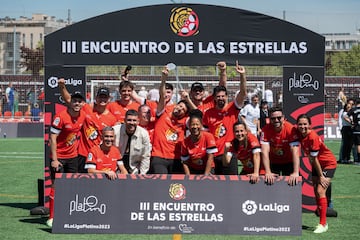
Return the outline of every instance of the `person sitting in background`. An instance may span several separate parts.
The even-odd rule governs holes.
[[[40,117],[41,109],[40,110],[39,105],[38,103],[34,103],[33,108],[31,110],[31,121],[40,121]]]

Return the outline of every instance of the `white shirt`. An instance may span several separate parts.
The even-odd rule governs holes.
[[[248,128],[250,129],[251,133],[257,136],[257,122],[259,121],[260,115],[260,109],[258,105],[254,106],[253,104],[247,104],[246,106],[241,109],[240,114],[242,116],[245,118],[245,122]]]

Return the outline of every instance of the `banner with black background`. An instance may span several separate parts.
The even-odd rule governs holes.
[[[119,179],[113,181],[106,179],[105,175],[71,174],[58,174],[56,181],[55,211],[53,233],[115,233],[168,234],[233,234],[256,235],[301,235],[301,184],[293,187],[288,186],[285,178],[280,178],[271,186],[265,185],[263,181],[257,184],[252,184],[238,176],[195,176],[187,177],[183,175],[149,175],[145,176],[131,175],[118,175]]]

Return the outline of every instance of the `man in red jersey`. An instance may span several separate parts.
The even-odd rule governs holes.
[[[81,134],[78,151],[79,157],[79,172],[87,172],[84,167],[87,156],[91,148],[101,143],[101,133],[103,128],[107,126],[114,126],[117,121],[115,117],[107,108],[107,106],[110,101],[110,93],[108,88],[104,87],[100,87],[97,92],[97,94],[94,103],[85,103],[82,108],[82,111],[84,111],[86,116],[83,126],[81,130]],[[59,79],[59,84],[60,92],[65,102],[68,103],[70,102],[71,98],[66,88],[64,79]]]
[[[123,123],[124,121],[126,112],[131,109],[136,110],[137,110],[140,105],[140,104],[133,100],[132,95],[132,94],[134,90],[134,85],[132,82],[128,81],[124,80],[126,81],[121,81],[119,86],[120,100],[114,101],[116,102],[111,102],[107,105],[107,109],[116,117],[118,123]]]
[[[288,182],[289,185],[296,185],[300,167],[299,152],[299,139],[295,128],[292,124],[285,120],[282,109],[278,107],[274,107],[269,110],[270,123],[263,127],[260,141],[262,153],[262,159],[265,170],[265,181],[269,184],[273,184],[276,175],[290,176]]]
[[[209,97],[204,98],[205,93],[205,89],[202,83],[198,82],[194,82],[191,86],[191,88],[189,94],[190,99],[189,104],[193,106],[193,108],[196,108],[200,110],[204,113],[209,109],[215,107],[214,97],[213,95],[207,96]],[[219,81],[218,85],[226,87],[227,82],[226,67],[226,63],[223,61],[221,61],[216,64],[220,72],[219,77]]]
[[[85,118],[85,114],[81,109],[84,103],[85,99],[80,92],[74,92],[71,96],[71,100],[67,109],[56,114],[55,115],[50,130],[50,152],[51,162],[50,167],[52,183],[51,191],[49,196],[50,198],[50,215],[46,225],[52,227],[54,208],[54,199],[55,191],[54,187],[55,173],[59,172],[68,173],[74,173],[78,172],[78,152],[79,138],[78,134],[83,125]]]
[[[181,149],[181,143],[184,138],[184,133],[186,129],[186,119],[189,108],[188,103],[184,100],[179,101],[178,103],[171,108],[166,107],[166,91],[165,87],[168,74],[168,70],[166,67],[162,72],[160,88],[159,87],[160,98],[157,107],[157,115],[158,119],[156,121],[154,130],[152,154],[151,165],[151,173],[171,174],[172,173],[183,173],[182,165],[180,161]]]
[[[204,117],[204,126],[208,131],[214,135],[218,152],[214,154],[215,170],[215,174],[237,174],[237,165],[234,160],[229,166],[225,167],[223,166],[222,161],[225,147],[225,143],[231,141],[234,137],[233,130],[232,132],[233,125],[237,120],[237,118],[246,96],[246,79],[245,68],[241,66],[236,62],[236,70],[240,75],[240,91],[232,102],[228,103],[228,97],[227,90],[225,86],[217,86],[214,88],[213,95],[215,106],[205,112]]]
[[[125,168],[123,163],[121,154],[116,146],[114,146],[115,134],[114,129],[109,126],[103,128],[101,137],[102,141],[100,145],[93,146],[90,151],[87,157],[85,168],[90,173],[103,173],[111,180],[118,178],[116,173],[119,168],[121,174],[126,174],[128,173]]]

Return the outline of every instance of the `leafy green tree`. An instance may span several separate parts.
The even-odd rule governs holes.
[[[21,52],[21,59],[20,66],[26,68],[26,71],[30,71],[31,72],[34,79],[37,79],[40,75],[40,71],[43,69],[44,65],[44,47],[42,43],[39,43],[36,49],[31,49],[23,46],[20,48]]]
[[[360,45],[357,45],[352,47],[350,51],[346,52],[339,52],[328,54],[327,53],[325,64],[326,75],[329,76],[360,76]]]

